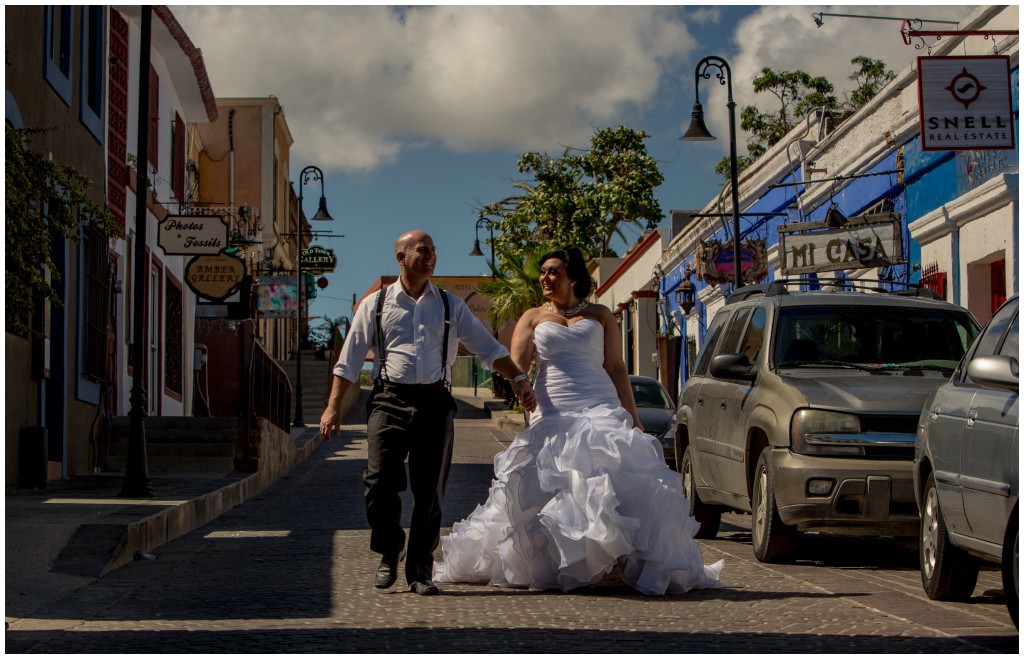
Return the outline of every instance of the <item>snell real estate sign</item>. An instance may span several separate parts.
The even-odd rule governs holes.
[[[977,57],[918,57],[919,97],[922,150],[928,151],[1015,149],[1015,142],[1011,92],[1009,58],[1005,56],[981,56]]]

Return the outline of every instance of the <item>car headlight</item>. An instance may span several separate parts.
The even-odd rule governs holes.
[[[667,441],[669,445],[672,445],[676,431],[677,423],[673,415],[663,432],[659,436],[660,440]]]
[[[819,410],[804,409],[794,414],[791,430],[791,450],[797,454],[835,456],[864,456],[864,448],[847,443],[861,432],[860,419],[855,415]]]

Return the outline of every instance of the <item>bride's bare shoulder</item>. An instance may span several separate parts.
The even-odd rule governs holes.
[[[585,315],[600,321],[604,323],[610,320],[614,321],[614,315],[608,307],[604,305],[596,303],[592,303],[585,309]]]
[[[539,307],[532,307],[524,312],[520,317],[519,324],[531,327],[534,327],[542,311]]]

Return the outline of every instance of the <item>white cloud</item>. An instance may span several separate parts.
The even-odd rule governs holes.
[[[683,64],[695,41],[673,7],[545,6],[356,7],[174,6],[173,12],[203,54],[215,94],[220,97],[278,96],[295,139],[294,156],[346,171],[367,171],[397,158],[403,150],[426,142],[461,151],[496,148],[515,150],[550,149],[552,144],[581,143],[590,138],[592,128],[628,109],[651,103],[670,66]]]
[[[960,21],[976,7],[960,5],[904,6],[832,6],[811,5],[807,6],[764,6],[747,16],[737,25],[733,39],[735,52],[729,62],[733,75],[733,92],[737,107],[737,128],[741,155],[746,140],[739,126],[739,114],[746,105],[757,105],[763,112],[778,108],[775,98],[768,93],[754,94],[751,82],[764,66],[777,71],[803,70],[814,76],[824,76],[834,84],[840,102],[853,85],[848,79],[855,69],[849,62],[854,56],[863,55],[882,60],[897,74],[926,52],[905,44],[900,33],[901,21],[824,16],[822,28],[817,27],[810,14],[820,12],[908,18],[924,18]],[[708,95],[713,79],[701,84],[701,95],[710,131],[720,136],[728,135],[727,112],[708,112]],[[725,104],[725,92],[713,92],[710,102]],[[925,28],[954,27],[934,25]]]

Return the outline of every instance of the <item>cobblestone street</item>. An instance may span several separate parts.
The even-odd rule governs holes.
[[[371,586],[378,556],[369,551],[360,479],[365,457],[364,426],[347,426],[343,436],[323,445],[276,484],[203,527],[154,551],[155,560],[139,560],[77,591],[38,614],[14,621],[6,633],[6,652],[140,653],[159,652],[546,652],[724,653],[809,652],[929,653],[1016,652],[1019,640],[1003,605],[983,592],[998,585],[998,571],[984,570],[974,601],[960,604],[931,603],[921,591],[914,548],[887,541],[858,542],[827,540],[809,543],[807,557],[785,566],[758,564],[749,547],[749,517],[727,515],[720,538],[702,543],[706,563],[725,558],[724,589],[660,598],[643,596],[625,587],[596,587],[565,594],[468,585],[443,585],[441,597],[425,598],[404,591],[404,581],[383,592]],[[448,528],[485,498],[492,471],[491,459],[512,437],[488,420],[457,421],[457,445],[444,524]]]

